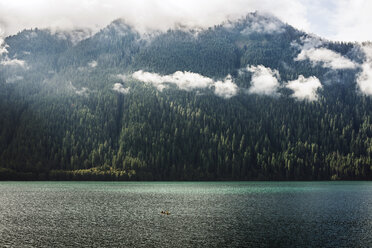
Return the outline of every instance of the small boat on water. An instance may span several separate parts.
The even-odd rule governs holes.
[[[170,214],[168,211],[163,211],[162,209],[161,214],[167,215],[171,215]]]

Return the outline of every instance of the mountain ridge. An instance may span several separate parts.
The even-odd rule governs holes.
[[[5,39],[7,53],[0,54],[0,113],[4,116],[0,123],[0,178],[6,180],[25,179],[74,180],[298,180],[371,179],[372,131],[369,83],[370,54],[366,44],[330,42],[297,30],[273,17],[252,13],[241,19],[204,29],[190,30],[180,25],[176,29],[144,35],[118,19],[91,36],[76,43],[47,30],[26,30]]]

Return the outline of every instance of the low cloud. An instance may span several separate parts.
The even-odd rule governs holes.
[[[81,1],[71,0],[57,1],[59,0],[46,0],[30,1],[24,0],[10,1],[4,0],[0,2],[0,15],[3,21],[7,23],[6,30],[6,35],[14,34],[23,29],[36,27],[41,28],[51,27],[71,30],[83,27],[87,27],[97,32],[113,20],[121,17],[125,19],[127,23],[139,30],[161,30],[165,31],[170,28],[179,23],[192,27],[208,27],[219,24],[226,20],[227,18],[234,19],[240,18],[250,12],[256,11],[271,12],[286,22],[294,24],[301,29],[311,27],[305,15],[306,13],[306,8],[304,4],[298,0],[286,0],[280,1],[264,0],[260,1],[252,0],[232,0],[227,4],[225,0],[215,0],[212,5],[210,1],[190,0],[181,0],[177,1],[171,0],[127,0],[123,1],[117,0],[108,0],[104,1],[90,0]]]
[[[292,97],[298,100],[316,101],[318,99],[317,90],[321,88],[322,88],[322,86],[319,80],[319,79],[314,76],[313,76],[306,78],[302,75],[301,74],[297,80],[290,81],[287,83],[285,87],[292,90],[293,92]]]
[[[223,81],[216,81],[208,77],[203,76],[197,73],[189,72],[184,72],[178,71],[170,75],[160,75],[156,73],[145,72],[141,70],[132,74],[132,77],[140,81],[151,84],[155,87],[160,91],[166,88],[171,84],[176,85],[180,90],[190,91],[210,88],[214,88],[214,93],[218,96],[226,98],[230,98],[238,93],[238,88],[232,80],[230,76],[226,77]]]
[[[141,70],[131,74],[134,79],[153,85],[160,91],[170,86],[168,85],[174,85],[183,90],[188,91],[205,89],[209,89],[213,90],[214,94],[220,97],[227,99],[231,98],[237,95],[241,89],[233,82],[233,78],[229,75],[225,79],[216,81],[208,77],[203,76],[199,74],[190,72],[184,72],[178,71],[173,74],[167,75],[162,75],[155,73],[145,72]],[[306,78],[301,74],[297,80],[290,81],[282,86],[279,84],[280,76],[279,72],[274,69],[268,68],[262,65],[248,67],[239,71],[241,73],[248,72],[252,73],[251,86],[248,90],[248,93],[271,96],[278,96],[280,88],[288,88],[294,92],[290,96],[298,100],[314,101],[318,100],[317,90],[322,88],[322,84],[317,77],[313,76]],[[122,90],[124,94],[129,92],[129,88],[125,89],[120,83],[114,84],[114,90],[118,91]]]
[[[145,72],[141,71],[138,71],[133,74],[134,78],[144,82],[153,84],[157,89],[161,91],[165,88],[167,88],[167,84],[175,84],[179,88],[183,90],[190,91],[197,89],[202,89],[207,88],[213,84],[213,80],[211,78],[205,77],[199,74],[191,72],[184,72],[178,71],[173,74],[169,75],[160,75],[156,73]]]
[[[335,40],[360,41],[372,40],[372,33],[368,32],[372,18],[370,11],[372,7],[372,1],[364,0],[355,1],[347,0],[312,1],[308,0],[283,0],[279,1],[267,0],[230,0],[227,5],[226,0],[214,0],[212,5],[210,0],[124,0],[107,0],[103,1],[93,0],[78,1],[74,0],[39,0],[35,1],[23,0],[12,1],[6,0],[0,0],[0,15],[2,20],[6,24],[6,35],[15,34],[22,29],[37,27],[41,28],[50,27],[56,27],[66,29],[74,29],[78,27],[88,27],[95,31],[99,30],[116,18],[123,17],[138,29],[157,29],[166,30],[173,27],[175,23],[182,23],[191,26],[197,26],[206,27],[218,24],[229,18],[233,19],[254,11],[270,12],[284,21],[297,28],[331,38]]]
[[[51,33],[55,35],[60,39],[72,41],[70,42],[74,45],[75,45],[81,41],[88,38],[92,36],[93,33],[91,29],[87,28],[82,28],[70,30],[61,30],[60,28],[54,27],[52,28],[51,29]]]
[[[8,47],[5,43],[3,39],[2,39],[0,35],[0,56],[4,54],[7,54],[8,53],[7,48]]]
[[[363,46],[362,49],[365,54],[366,58],[364,62],[361,66],[361,71],[357,76],[357,80],[356,78],[357,84],[359,89],[363,94],[371,96],[372,94],[372,45],[366,45],[368,46]]]
[[[80,90],[76,90],[75,93],[81,96],[87,96],[89,92],[89,89],[87,87],[82,87]]]
[[[359,66],[354,62],[338,53],[326,48],[321,47],[324,43],[320,38],[308,36],[309,37],[302,37],[301,40],[302,45],[295,42],[291,45],[301,50],[297,57],[293,60],[298,61],[308,60],[312,62],[313,66],[320,65],[325,68],[329,68],[334,70],[343,69],[355,69]]]
[[[128,35],[128,33],[130,33],[133,27],[127,23],[126,24],[126,20],[122,18],[118,18],[120,19],[117,19],[108,25],[108,26],[101,30],[104,35],[102,37],[106,39],[111,39],[111,33],[113,32],[119,36],[123,37]]]
[[[130,90],[129,86],[128,88],[124,88],[122,84],[118,83],[115,83],[113,87],[113,90],[122,94],[128,94]]]
[[[5,42],[3,37],[5,37],[3,36],[5,35],[3,30],[0,25],[0,57],[2,54],[6,54],[8,53],[7,48],[8,47]]]
[[[251,87],[249,88],[248,92],[252,94],[267,95],[274,96],[278,95],[279,83],[278,79],[280,79],[280,76],[278,71],[274,69],[275,70],[273,70],[262,65],[257,65],[259,66],[249,66],[245,69],[252,73]]]
[[[248,35],[252,33],[264,33],[266,34],[281,33],[285,31],[285,26],[283,22],[273,16],[267,14],[267,16],[258,16],[254,14],[249,14],[250,22],[248,26],[248,27],[241,31],[242,34]]]
[[[314,101],[318,99],[317,92],[318,89],[322,88],[322,84],[317,77],[313,76],[306,78],[300,74],[299,79],[291,81],[287,82],[288,83],[283,82],[283,86],[279,84],[280,76],[279,72],[277,70],[266,67],[262,65],[257,66],[248,66],[247,68],[240,70],[240,74],[241,74],[247,71],[252,73],[251,86],[248,90],[248,93],[253,94],[265,95],[270,96],[277,96],[280,94],[278,89],[287,88],[294,92],[290,96],[296,99],[301,100]]]
[[[308,35],[310,36],[304,36],[300,37],[300,42],[294,41],[290,45],[300,50],[307,50],[313,48],[317,48],[321,47],[324,43],[324,41],[320,38],[316,36],[312,36]]]
[[[74,93],[80,96],[86,96],[84,97],[88,96],[90,90],[86,87],[82,87],[81,89],[77,89],[72,83],[70,80],[68,87],[70,90],[74,91]]]
[[[1,65],[6,66],[12,66],[21,67],[27,69],[27,65],[25,61],[24,60],[14,59],[9,59],[8,57],[6,58],[0,62]]]
[[[296,61],[300,61],[308,59],[309,60],[313,63],[313,65],[321,64],[323,67],[328,68],[335,70],[340,69],[353,69],[357,68],[357,64],[345,57],[344,57],[338,53],[335,52],[326,48],[310,48],[312,49],[302,50],[295,59]]]
[[[97,61],[94,60],[88,63],[88,65],[89,67],[94,68],[98,65]]]
[[[167,87],[166,83],[171,83],[167,78],[172,76],[163,76],[156,73],[145,72],[141,70],[140,70],[133,73],[132,76],[134,78],[145,83],[148,83],[153,85],[157,90],[161,91]]]
[[[219,81],[215,82],[214,87],[215,88],[214,92],[216,95],[227,99],[237,95],[239,89],[235,83],[233,83],[232,78],[231,76],[227,76],[224,80],[225,81]]]

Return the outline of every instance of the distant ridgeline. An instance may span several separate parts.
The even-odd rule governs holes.
[[[372,44],[330,42],[294,29],[273,17],[253,13],[238,21],[231,21],[206,29],[177,28],[165,32],[139,33],[119,19],[92,36],[83,30],[70,32],[35,29],[23,31],[0,42],[0,179],[6,180],[303,180],[372,179]]]

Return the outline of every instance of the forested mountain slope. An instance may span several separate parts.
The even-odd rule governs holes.
[[[372,100],[372,58],[370,44],[344,43],[330,42],[294,29],[274,17],[252,13],[237,21],[231,21],[206,29],[191,29],[180,27],[164,32],[141,33],[121,20],[116,20],[96,34],[81,40],[75,39],[73,34],[36,29],[23,31],[0,42],[0,126],[0,179],[122,180],[289,180],[372,179]]]

